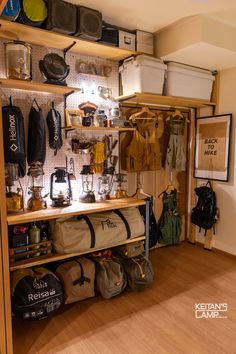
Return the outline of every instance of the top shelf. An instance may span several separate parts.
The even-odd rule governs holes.
[[[0,19],[0,38],[11,40],[19,40],[24,41],[31,44],[36,45],[42,46],[48,48],[53,48],[62,50],[70,46],[74,42],[76,43],[71,50],[71,52],[95,56],[112,60],[117,61],[124,59],[132,55],[138,54],[137,52],[106,45],[95,42],[82,40],[77,37],[69,36],[42,29],[37,28],[24,25],[18,23]]]
[[[134,93],[134,94],[126,96],[120,96],[115,99],[120,102],[125,102],[137,104],[150,104],[168,106],[181,107],[196,108],[200,108],[208,106],[215,106],[216,104],[207,100],[203,100],[187,98],[178,97],[170,96],[164,96],[156,94],[148,93]]]
[[[125,198],[123,199],[115,199],[93,203],[87,203],[73,202],[71,206],[63,208],[48,207],[47,209],[36,211],[21,212],[13,214],[8,214],[7,219],[8,225],[22,224],[37,221],[54,219],[69,216],[85,214],[89,214],[99,212],[116,209],[120,209],[135,206],[144,205],[145,201],[140,199],[130,198]]]

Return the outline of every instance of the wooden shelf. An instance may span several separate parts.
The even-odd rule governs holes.
[[[109,77],[107,76],[98,75],[94,74],[80,73],[77,74],[82,78],[86,78],[99,79],[107,80]]]
[[[37,28],[24,25],[6,20],[0,19],[0,38],[11,40],[20,40],[35,45],[39,45],[48,48],[54,48],[64,50],[62,49],[69,47],[74,41],[75,44],[71,51],[77,53],[100,57],[112,60],[118,61],[126,58],[130,56],[139,53],[132,51],[102,44],[95,42],[87,41],[80,39],[76,37],[64,35],[42,29]]]
[[[71,127],[63,127],[62,129],[66,131],[78,130],[95,131],[113,131],[117,132],[128,131],[133,131],[136,129],[134,128],[130,128],[126,127],[122,128],[118,128],[110,127],[112,128],[104,127],[95,127],[77,126],[73,126]]]
[[[81,252],[68,254],[52,254],[45,256],[41,257],[40,259],[34,258],[33,258],[26,260],[18,261],[17,264],[18,265],[10,264],[10,271],[14,271],[14,270],[26,268],[33,267],[48,263],[64,260],[71,258],[76,257],[94,252],[102,250],[109,248],[113,248],[118,246],[135,242],[145,240],[145,236],[141,236],[135,238],[120,242],[112,245],[108,245],[101,248],[96,248]]]
[[[73,93],[81,91],[80,90],[80,88],[70,87],[66,86],[54,85],[38,82],[22,80],[8,79],[4,78],[0,78],[0,87],[21,90],[32,91],[43,92],[52,94],[61,95]]]
[[[47,220],[69,216],[85,214],[90,214],[92,213],[105,211],[115,209],[120,209],[135,206],[144,205],[146,201],[142,200],[133,198],[125,198],[123,199],[114,199],[106,201],[91,203],[86,204],[86,203],[75,202],[74,201],[72,205],[65,208],[60,208],[48,207],[47,209],[36,211],[21,212],[13,214],[8,214],[7,219],[8,225],[15,225],[27,223],[42,220]]]
[[[151,104],[168,106],[175,107],[202,108],[200,107],[211,106],[215,106],[216,104],[212,102],[206,100],[202,100],[187,98],[178,97],[170,96],[165,96],[149,93],[134,93],[134,94],[126,96],[120,96],[115,99],[120,102],[125,102],[137,104]]]

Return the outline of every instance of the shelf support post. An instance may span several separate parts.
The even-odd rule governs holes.
[[[150,214],[150,200],[148,199],[146,199],[145,210],[145,254],[146,258],[149,258],[149,230],[150,224],[149,226]]]

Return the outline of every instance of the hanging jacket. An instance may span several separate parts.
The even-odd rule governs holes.
[[[146,156],[147,156],[146,151],[146,142],[145,140],[138,131],[134,131],[132,138],[132,139],[129,145],[126,149],[126,171],[129,172],[134,172],[143,171],[147,169],[147,165]]]
[[[181,227],[182,223],[182,219],[178,212],[177,207],[177,190],[175,189],[169,193],[163,192],[163,211],[159,221],[159,227],[158,242],[165,245],[178,244],[180,241]]]
[[[21,111],[19,107],[13,105],[10,97],[10,104],[6,106],[2,107],[3,130],[4,148],[4,155],[6,163],[17,163],[19,167],[19,173],[20,177],[24,177],[26,172],[25,140],[24,125],[24,119]]]
[[[29,114],[28,137],[28,149],[27,160],[29,165],[37,161],[43,164],[44,164],[46,156],[46,139],[45,122],[42,111],[39,106],[37,109],[32,106]]]

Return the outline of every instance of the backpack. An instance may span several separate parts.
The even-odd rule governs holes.
[[[201,231],[201,228],[205,229],[205,236],[207,231],[208,230],[212,228],[213,228],[215,234],[215,224],[217,221],[216,195],[212,188],[210,181],[209,182],[208,180],[207,185],[195,188],[195,192],[198,198],[197,204],[192,210],[191,217],[191,221],[194,225],[199,226],[199,227]]]
[[[154,212],[153,211],[153,198],[152,196],[149,200],[149,246],[150,250],[151,248],[156,246],[158,239],[158,228],[157,223]],[[142,205],[138,207],[141,215],[142,215],[143,218],[146,225],[146,205]]]

